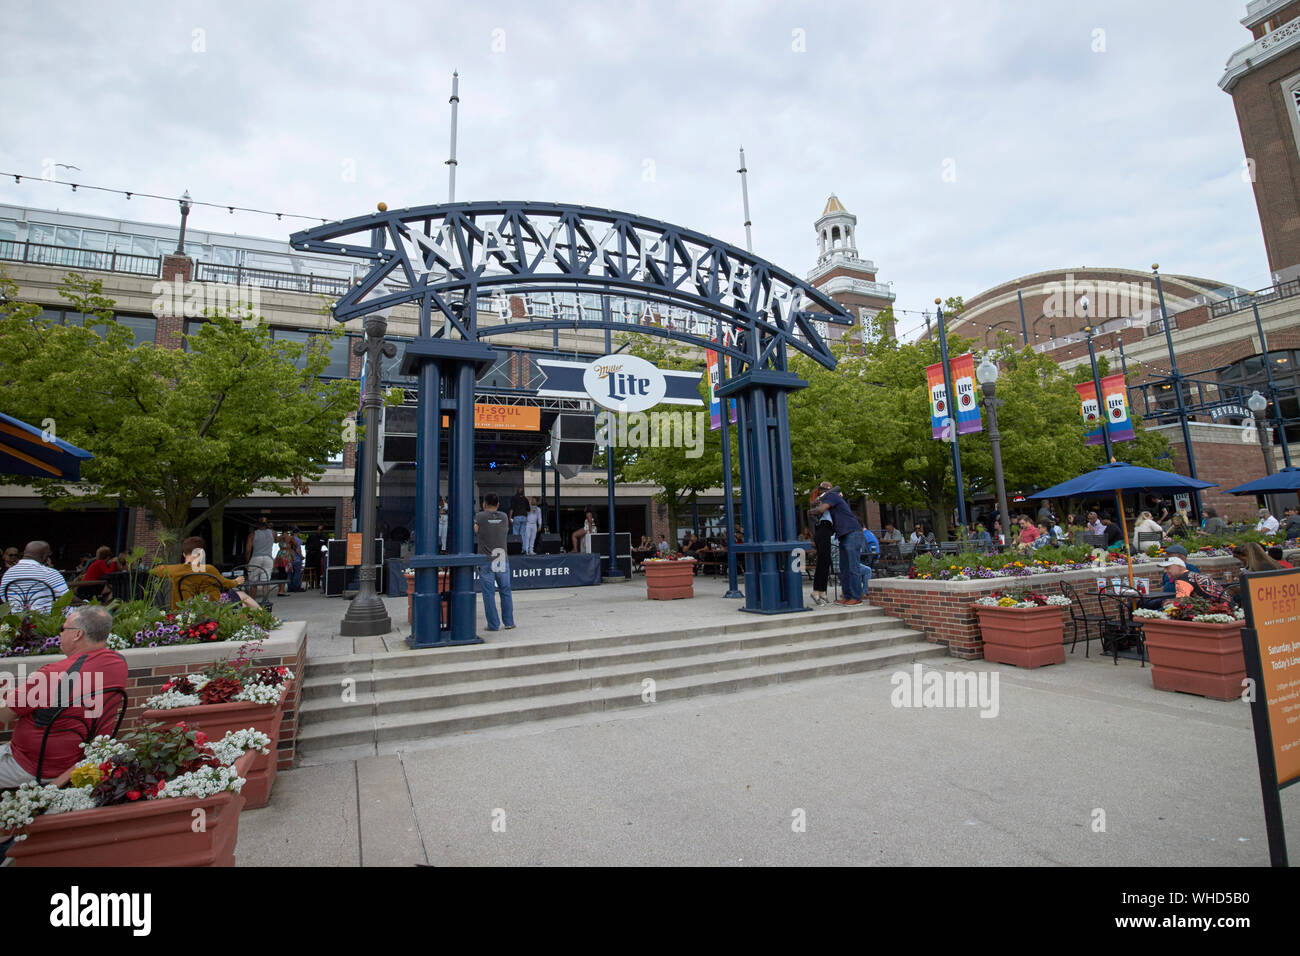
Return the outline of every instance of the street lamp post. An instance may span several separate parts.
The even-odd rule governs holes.
[[[1270,476],[1274,474],[1270,430],[1265,416],[1268,405],[1268,399],[1255,389],[1247,401],[1247,405],[1254,416],[1256,429],[1261,450],[1264,456],[1266,475]],[[1272,512],[1275,502],[1266,494],[1265,498]]]
[[[365,434],[363,460],[355,466],[363,469],[359,527],[362,539],[362,550],[359,591],[350,603],[340,626],[339,634],[346,636],[371,636],[391,632],[392,624],[383,601],[377,592],[373,548],[376,535],[377,511],[378,432],[383,401],[382,390],[382,359],[396,356],[396,345],[384,340],[391,307],[378,309],[364,317],[365,340],[354,344],[354,354],[364,355],[367,371],[362,404]],[[370,295],[382,297],[388,292],[381,283]]]
[[[191,197],[187,189],[178,202],[181,213],[181,222],[176,255],[184,255],[184,247],[187,219],[192,207]]]
[[[999,374],[997,365],[986,356],[975,372],[984,394],[984,403],[989,415],[989,436],[992,448],[995,485],[999,512],[1005,535],[1009,527],[1009,516],[1006,497],[997,413],[1000,402],[996,397],[996,384]]]
[[[1188,413],[1183,393],[1183,378],[1178,366],[1172,338],[1170,319],[1165,304],[1161,277],[1158,271],[1158,263],[1153,263],[1152,268],[1155,278],[1162,319],[1162,326],[1166,340],[1170,364],[1171,377],[1174,387],[1189,475],[1192,479],[1197,477],[1197,471],[1189,424]],[[1202,516],[1202,507],[1199,489],[1192,489],[1191,494],[1194,505],[1195,515],[1198,519]]]

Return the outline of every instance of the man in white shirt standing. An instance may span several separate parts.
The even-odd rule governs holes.
[[[12,606],[17,605],[39,612],[50,612],[53,601],[67,592],[68,588],[63,575],[47,564],[51,550],[49,543],[42,541],[32,541],[26,545],[21,559],[6,571],[0,581],[0,596]],[[42,584],[48,585],[53,597],[46,590]]]
[[[1258,510],[1259,521],[1254,531],[1272,535],[1279,529],[1279,520],[1272,516],[1267,506]]]

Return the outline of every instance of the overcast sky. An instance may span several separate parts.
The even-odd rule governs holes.
[[[857,248],[895,288],[899,309],[921,310],[938,295],[971,297],[994,284],[1038,270],[1083,266],[1160,267],[1257,289],[1271,282],[1231,98],[1216,87],[1230,53],[1249,42],[1244,0],[1020,0],[873,0],[857,3],[403,3],[55,3],[7,3],[0,169],[39,176],[46,162],[76,164],[81,182],[316,215],[332,219],[446,199],[450,73],[461,71],[457,198],[565,201],[632,211],[745,244],[736,147],[747,150],[755,252],[802,276],[816,261],[812,223],[833,191],[858,218]],[[172,222],[176,205],[9,180],[0,186],[0,202]],[[310,223],[199,209],[190,217],[193,227],[281,238]],[[903,314],[900,330],[921,321]]]

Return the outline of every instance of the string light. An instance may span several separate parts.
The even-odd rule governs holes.
[[[24,178],[37,182],[69,186],[74,193],[80,188],[124,196],[128,201],[137,196],[173,203],[177,202],[177,197],[163,195],[136,190],[128,190],[96,186],[9,172],[0,172],[0,176],[12,176],[16,184],[21,184]],[[261,215],[272,216],[279,220],[286,216],[292,219],[299,219],[323,223],[334,221],[323,217],[279,212],[223,203],[206,202],[199,200],[191,200],[192,205],[227,210],[232,215],[237,211]]]

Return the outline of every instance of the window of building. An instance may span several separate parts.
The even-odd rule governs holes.
[[[82,231],[81,238],[81,248],[96,251],[106,251],[108,238],[107,233],[87,229]]]
[[[16,241],[18,237],[18,222],[9,220],[0,220],[0,240]]]
[[[152,316],[117,314],[114,317],[119,324],[131,330],[133,335],[133,345],[156,342],[156,319]],[[50,324],[73,326],[84,326],[85,318],[83,313],[70,310],[43,309],[37,321]]]
[[[54,226],[37,223],[31,223],[29,226],[28,237],[30,242],[38,244],[46,244],[51,245],[55,244],[55,230]]]

